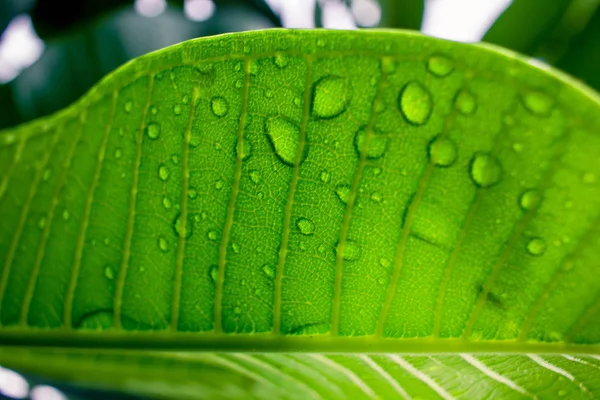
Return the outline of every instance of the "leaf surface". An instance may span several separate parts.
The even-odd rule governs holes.
[[[600,392],[600,281],[597,276],[600,210],[599,116],[597,95],[558,73],[537,68],[518,56],[491,47],[451,43],[406,32],[386,31],[335,32],[271,30],[194,40],[140,58],[113,72],[76,104],[53,116],[0,133],[0,323],[0,361],[7,366],[62,380],[150,395],[181,397],[388,398],[592,398]]]

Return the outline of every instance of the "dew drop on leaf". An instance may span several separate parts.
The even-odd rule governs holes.
[[[215,187],[217,190],[221,190],[224,186],[224,181],[222,180],[217,180],[215,183]]]
[[[222,97],[214,97],[211,101],[211,109],[214,115],[218,117],[222,117],[226,115],[228,111],[228,102]]]
[[[42,229],[45,227],[46,223],[46,219],[47,218],[43,217],[39,219],[38,226],[41,230]]]
[[[164,196],[162,200],[162,203],[165,209],[170,209],[172,207],[172,203],[169,197],[165,196]]]
[[[156,106],[152,106],[150,109],[152,115],[156,115],[158,112],[158,110]]]
[[[376,202],[381,202],[383,198],[381,194],[381,193],[378,192],[376,191],[371,194],[371,199]]]
[[[527,93],[522,96],[523,103],[526,109],[532,114],[542,116],[549,115],[554,107],[554,102],[552,98],[541,92],[537,92],[536,91]]]
[[[160,135],[160,131],[161,131],[160,127],[161,126],[156,123],[152,122],[147,125],[146,129],[146,133],[149,138],[153,140],[157,140]]]
[[[118,149],[115,149],[114,156],[116,159],[120,159],[122,156],[122,150],[120,148],[116,148]]]
[[[380,264],[382,267],[387,269],[388,268],[391,266],[391,263],[388,259],[384,258],[380,258]]]
[[[455,161],[458,153],[456,144],[449,138],[444,138],[439,136],[431,142],[429,146],[429,155],[430,159],[436,166],[443,167],[448,167],[452,165]]]
[[[338,76],[327,76],[318,80],[313,86],[312,101],[312,113],[318,118],[326,119],[336,117],[346,110],[350,102],[350,95],[347,80]]]
[[[234,307],[234,313],[237,314],[241,314],[242,311],[240,307]]]
[[[365,155],[367,159],[376,159],[381,158],[385,154],[387,147],[387,138],[376,134],[371,131]],[[355,149],[359,156],[362,155],[365,145],[367,134],[365,128],[360,128],[355,135],[354,141]]]
[[[314,233],[315,227],[314,223],[310,220],[305,218],[302,218],[297,221],[297,226],[301,233],[305,235],[311,235]]]
[[[400,111],[408,123],[415,125],[422,125],[427,122],[432,112],[433,106],[433,100],[431,95],[424,85],[416,81],[411,81],[404,86],[400,92],[398,98],[398,106]]]
[[[559,397],[563,397],[567,395],[569,393],[565,390],[559,390],[557,393]]]
[[[173,228],[176,235],[176,236],[180,237],[189,238],[192,234],[192,225],[190,220],[186,221],[185,228],[183,225],[181,214],[178,214],[173,223]]]
[[[125,111],[128,113],[130,113],[132,109],[133,105],[133,102],[131,100],[127,100],[124,106]]]
[[[188,104],[189,102],[189,96],[185,95],[182,98],[182,103],[184,104]]]
[[[539,256],[543,255],[547,248],[546,242],[542,238],[538,237],[537,237],[530,239],[526,246],[528,251],[530,255],[535,256]]]
[[[242,160],[246,160],[250,157],[252,150],[251,143],[247,140],[242,140],[241,147],[241,154],[237,154],[239,150],[237,143],[236,146],[236,153]]]
[[[249,176],[252,182],[256,184],[260,183],[261,179],[261,176],[259,171],[255,170],[251,170],[249,173]]]
[[[112,311],[102,310],[90,314],[86,314],[86,315],[80,322],[77,327],[77,329],[88,330],[101,330],[110,329],[114,327],[114,314]]]
[[[470,169],[470,175],[475,184],[483,188],[492,186],[500,181],[502,177],[502,168],[498,160],[493,156],[488,153],[478,152],[474,156],[471,162]]]
[[[216,241],[218,239],[218,235],[216,231],[212,230],[210,231],[209,231],[207,235],[208,239],[212,241]]]
[[[446,57],[442,56],[432,56],[428,61],[427,67],[430,72],[435,75],[439,77],[444,77],[448,75],[452,72],[454,68],[454,64],[452,60]]]
[[[284,55],[279,54],[274,57],[274,62],[276,66],[280,68],[284,68],[288,65],[289,61],[289,57]]]
[[[67,221],[68,220],[70,219],[70,213],[69,211],[65,209],[62,214],[63,218],[63,220]]]
[[[335,191],[337,196],[342,203],[346,204],[349,198],[350,192],[350,186],[346,184],[341,184],[336,186]]]
[[[241,245],[240,245],[236,243],[232,243],[232,248],[235,254],[240,253],[241,249]]]
[[[190,188],[188,191],[188,198],[192,200],[196,199],[198,194],[196,189],[194,188]]]
[[[42,176],[43,181],[48,181],[50,179],[51,175],[51,169],[47,169],[44,171],[43,178]]]
[[[328,171],[324,170],[323,170],[320,175],[320,178],[323,183],[327,183],[330,182],[330,175]]]
[[[262,268],[263,271],[268,277],[273,278],[275,277],[275,273],[274,269],[270,266],[268,265],[264,265]]]
[[[467,90],[462,90],[457,93],[455,100],[455,107],[461,114],[466,115],[471,115],[476,111],[477,107],[477,102],[474,94]]]
[[[173,108],[173,110],[174,114],[178,116],[179,115],[180,115],[182,111],[182,107],[179,105],[175,105]]]
[[[235,84],[234,84],[236,88],[240,89],[241,88],[243,87],[243,81],[241,80],[236,80]]]
[[[542,199],[541,193],[537,190],[533,189],[525,191],[521,196],[519,200],[519,204],[522,209],[526,211],[536,208],[540,203]]]
[[[159,167],[158,172],[159,178],[163,181],[169,180],[168,179],[170,175],[168,168],[163,164],[162,163]]]
[[[216,282],[218,278],[218,266],[216,265],[211,265],[209,268],[209,275],[213,282]]]
[[[112,280],[114,279],[114,274],[113,270],[110,266],[106,266],[104,270],[104,274],[107,279]]]
[[[278,157],[287,165],[294,165],[296,158],[299,144],[300,134],[300,130],[298,126],[292,122],[280,116],[275,116],[267,120],[265,126],[266,133]],[[299,161],[302,162],[304,157]]]
[[[166,252],[168,251],[168,243],[164,237],[160,236],[158,238],[158,244],[161,251]]]
[[[343,245],[343,255],[342,256],[344,260],[349,261],[355,261],[359,259],[361,255],[362,250],[360,246],[356,243],[352,241],[348,240]],[[341,251],[342,249],[338,246],[335,251]]]

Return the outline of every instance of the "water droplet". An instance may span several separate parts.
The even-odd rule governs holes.
[[[272,91],[270,90],[265,90],[264,94],[266,98],[269,98],[267,99],[273,98],[274,95]]]
[[[159,178],[163,181],[165,181],[169,178],[170,174],[168,168],[163,164],[162,163],[159,167],[158,172]]]
[[[373,169],[373,175],[375,176],[379,176],[383,172],[381,168],[377,167]]]
[[[114,327],[114,312],[105,310],[101,310],[96,312],[85,314],[86,315],[77,326],[77,329],[88,330],[94,330],[98,331],[103,330],[110,329]]]
[[[112,280],[114,279],[114,274],[113,270],[110,266],[106,266],[104,270],[104,274],[107,279]]]
[[[182,111],[182,107],[178,104],[174,106],[173,109],[174,114],[178,116],[180,115]]]
[[[184,228],[183,224],[183,221],[181,217],[181,214],[178,214],[173,223],[173,228],[176,235],[176,236],[180,237],[189,238],[192,234],[193,230],[192,221],[191,222],[188,215],[188,220],[187,220]]]
[[[276,66],[280,68],[284,68],[288,65],[289,61],[289,57],[284,55],[279,54],[274,57],[274,62]]]
[[[160,131],[161,131],[160,127],[161,126],[156,123],[152,123],[148,124],[146,128],[146,133],[149,138],[153,140],[157,139],[160,135]]]
[[[263,271],[268,277],[273,278],[275,277],[275,273],[274,269],[270,266],[268,265],[264,265],[262,268]]]
[[[232,243],[232,248],[235,254],[239,253],[241,250],[241,245],[240,245],[236,243]]]
[[[432,112],[433,106],[433,100],[429,91],[425,87],[424,85],[416,81],[411,81],[404,86],[400,92],[398,98],[398,107],[404,117],[410,124],[417,125],[422,125],[427,122]]]
[[[150,109],[152,115],[156,115],[158,112],[158,110],[156,106],[152,106]]]
[[[197,190],[194,188],[190,188],[188,191],[188,195],[189,199],[193,200],[197,198],[198,194]]]
[[[387,269],[388,268],[391,266],[391,263],[388,259],[384,258],[380,258],[380,264],[382,267]]]
[[[563,397],[567,395],[568,393],[568,391],[564,390],[560,390],[557,392],[558,396]]]
[[[513,146],[513,150],[518,153],[522,152],[524,148],[523,144],[519,143],[514,143]]]
[[[218,235],[216,231],[212,230],[210,231],[209,231],[207,235],[208,239],[212,241],[216,241],[218,239]]]
[[[234,313],[237,314],[241,314],[242,311],[241,308],[236,306],[235,308],[234,306]]]
[[[251,170],[249,173],[250,178],[252,182],[256,184],[260,183],[261,179],[261,176],[259,171],[255,170]]]
[[[531,113],[535,115],[544,116],[550,114],[554,106],[554,102],[552,98],[545,94],[541,92],[530,92],[522,96],[523,103],[526,109]]]
[[[106,237],[103,242],[107,247],[110,243],[110,238],[108,237]]]
[[[540,203],[542,199],[541,193],[535,189],[531,189],[533,190],[528,190],[524,192],[521,196],[519,200],[519,204],[522,209],[526,211],[536,208]]]
[[[46,169],[44,172],[43,177],[43,181],[48,181],[50,179],[51,175],[51,171],[50,169]]]
[[[316,117],[326,119],[336,117],[346,110],[350,102],[350,95],[347,80],[338,76],[328,76],[318,80],[313,86],[312,111]]]
[[[379,283],[377,284],[384,285],[385,285],[386,281],[387,282],[385,278],[383,277],[379,277],[381,278],[378,278],[377,282]]]
[[[315,228],[315,224],[310,220],[305,218],[302,218],[297,221],[297,226],[301,233],[305,235],[312,235],[314,232]]]
[[[438,136],[438,137],[431,142],[429,146],[429,155],[431,162],[438,166],[443,167],[448,167],[452,165],[455,161],[457,157],[457,148],[455,143],[451,139]]]
[[[533,256],[539,256],[543,255],[547,248],[546,242],[542,238],[538,237],[533,238],[528,241],[527,245],[527,251]]]
[[[168,251],[168,243],[164,237],[160,236],[158,238],[158,244],[161,251],[166,252]]]
[[[246,139],[243,139],[241,145],[242,149],[241,150],[241,155],[240,155],[242,160],[247,160],[250,156],[252,151],[252,147],[250,142]],[[238,147],[236,143],[236,155],[238,152]]]
[[[439,77],[444,77],[448,75],[452,72],[454,68],[454,64],[452,60],[446,57],[442,56],[432,56],[428,61],[427,67],[430,72],[435,75]]]
[[[362,250],[360,246],[356,243],[349,240],[344,243],[343,250],[343,255],[342,256],[344,260],[349,261],[355,261],[359,259],[361,255]],[[336,253],[342,250],[339,246],[336,249]]]
[[[323,170],[320,175],[320,178],[323,183],[327,183],[330,182],[330,175],[328,171],[324,170]]]
[[[211,101],[211,109],[214,115],[218,117],[222,117],[226,115],[228,111],[228,103],[226,99],[222,97],[214,97]]]
[[[470,176],[477,185],[481,187],[489,187],[499,182],[502,177],[502,168],[498,160],[493,156],[488,153],[478,152],[473,157],[470,167]]]
[[[41,230],[42,229],[45,227],[46,223],[46,217],[42,217],[38,222],[38,226]]]
[[[165,209],[170,209],[172,207],[172,203],[170,199],[166,196],[164,196],[162,200],[162,203]]]
[[[127,113],[130,113],[132,109],[133,105],[133,102],[131,100],[127,100],[129,101],[126,101],[124,108]]]
[[[299,144],[300,132],[298,126],[292,122],[280,116],[270,118],[266,121],[265,128],[266,133],[277,155],[285,164],[294,165],[296,158]],[[301,164],[305,156],[305,154],[300,161]]]
[[[342,203],[346,204],[349,198],[350,192],[350,186],[346,184],[341,184],[336,186],[335,191],[337,196]]]
[[[383,198],[381,194],[382,193],[380,193],[376,191],[371,194],[371,199],[376,202],[381,202]]]
[[[217,190],[221,190],[224,186],[224,181],[222,180],[217,180],[215,183],[215,187]]]
[[[300,107],[301,107],[303,102],[301,98],[299,97],[297,97],[293,99],[293,102],[295,106]]]
[[[236,80],[235,85],[235,87],[239,89],[243,87],[243,81],[241,80]]]
[[[242,62],[239,61],[234,64],[234,71],[236,72],[240,72],[242,68]]]
[[[120,159],[122,156],[122,150],[120,148],[116,148],[114,153],[114,157],[117,159]]]
[[[189,102],[189,96],[185,95],[182,98],[182,103],[184,104],[188,104]]]
[[[387,138],[376,134],[371,131],[365,157],[368,159],[377,159],[381,157],[385,154],[387,147]],[[363,151],[367,137],[367,133],[365,128],[361,128],[356,132],[354,140],[355,149],[360,156]]]
[[[596,182],[596,178],[597,179],[595,174],[590,172],[588,172],[583,175],[583,182],[587,184],[592,184]]]
[[[67,221],[68,220],[70,219],[70,213],[69,211],[65,209],[62,214],[63,218],[63,220]]]
[[[458,92],[455,99],[455,106],[460,113],[464,115],[469,115],[473,114],[476,110],[477,106],[477,102],[474,94],[469,91],[465,89]]]
[[[209,275],[213,282],[216,282],[218,278],[218,266],[216,265],[211,265],[209,268]]]

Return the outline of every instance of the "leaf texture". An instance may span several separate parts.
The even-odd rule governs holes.
[[[592,398],[600,392],[600,285],[597,264],[600,218],[598,95],[554,71],[540,69],[524,58],[491,47],[451,43],[406,32],[384,31],[339,32],[274,30],[220,36],[187,42],[137,59],[111,74],[74,105],[53,116],[0,133],[0,344],[0,363],[59,379],[160,396],[338,398],[355,395],[367,398]],[[160,386],[143,384],[163,373]]]

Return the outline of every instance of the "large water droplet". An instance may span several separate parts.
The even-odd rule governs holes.
[[[226,99],[222,97],[214,97],[211,101],[211,109],[214,115],[218,117],[222,117],[226,115],[228,111],[228,103]]]
[[[530,239],[528,243],[527,244],[527,250],[531,256],[540,256],[544,254],[547,248],[547,246],[545,240],[539,237],[535,237],[535,238]]]
[[[165,196],[164,196],[162,200],[162,203],[165,209],[170,209],[172,206],[172,202],[169,197]]]
[[[275,277],[275,273],[274,269],[270,266],[268,265],[264,265],[262,268],[263,271],[268,277],[273,278]]]
[[[316,117],[326,119],[336,117],[346,110],[350,102],[349,86],[346,79],[338,76],[327,76],[318,80],[313,86],[312,99],[312,112]]]
[[[106,266],[104,270],[104,274],[107,279],[112,280],[114,279],[114,274],[113,270],[110,266]]]
[[[367,159],[377,159],[381,157],[385,154],[387,147],[387,138],[376,134],[371,131],[368,144],[365,155]],[[355,149],[360,156],[363,151],[367,137],[367,133],[365,128],[361,128],[356,132],[354,140]]]
[[[554,107],[554,102],[552,98],[545,94],[541,92],[530,92],[522,96],[523,103],[526,109],[531,113],[535,115],[544,116],[549,115]]]
[[[315,228],[315,224],[310,220],[305,218],[302,218],[297,221],[297,226],[301,233],[305,235],[312,235],[314,232]]]
[[[168,243],[164,237],[160,236],[159,236],[157,241],[160,249],[161,251],[166,252],[168,251]]]
[[[280,116],[275,116],[267,120],[265,126],[266,133],[278,157],[285,163],[293,166],[296,160],[297,153],[299,144],[300,130],[296,124]],[[300,161],[301,164],[306,156],[306,150]]]
[[[176,116],[178,116],[180,115],[182,111],[182,107],[178,104],[173,107],[173,111]]]
[[[481,187],[489,187],[499,182],[502,177],[502,168],[498,160],[493,156],[488,153],[477,152],[473,158],[470,167],[470,176],[477,185]]]
[[[242,140],[241,147],[241,154],[238,154],[242,160],[245,160],[249,158],[251,154],[252,150],[251,144],[248,140],[244,138],[244,140]],[[237,144],[236,145],[236,155],[239,150],[239,148]]]
[[[188,191],[188,198],[192,200],[195,200],[197,198],[198,194],[197,190],[194,188],[190,187],[190,189]]]
[[[158,172],[159,178],[163,181],[165,181],[169,179],[170,173],[167,167],[163,164],[162,163],[159,167]]]
[[[352,241],[348,240],[343,244],[343,250],[339,245],[336,249],[336,252],[343,251],[342,258],[347,261],[355,261],[359,259],[361,255],[362,251],[361,247],[356,243]]]
[[[346,184],[341,184],[336,186],[335,191],[337,196],[342,203],[346,204],[349,198],[350,192],[350,186]]]
[[[114,312],[107,310],[102,310],[87,314],[78,324],[77,329],[90,330],[103,330],[110,329],[114,327]]]
[[[519,200],[519,204],[522,209],[526,211],[536,208],[540,203],[542,199],[541,193],[536,189],[526,191],[521,195]]]
[[[461,114],[466,115],[471,115],[476,111],[477,107],[477,101],[474,94],[469,91],[465,89],[458,92],[455,98],[455,107]]]
[[[431,95],[424,85],[416,81],[411,81],[404,86],[400,92],[398,98],[398,107],[404,117],[410,124],[417,125],[422,125],[427,122],[432,112],[433,106],[433,100]]]
[[[444,77],[448,75],[452,72],[454,68],[454,64],[452,60],[446,57],[442,56],[432,56],[428,61],[427,67],[430,72],[435,75],[439,77]]]
[[[130,113],[132,111],[133,103],[131,100],[127,100],[124,106],[125,111],[128,113]]]
[[[159,138],[161,129],[159,124],[152,122],[147,125],[146,129],[146,133],[149,138],[153,140],[157,139]]]
[[[443,167],[448,167],[452,165],[456,160],[458,151],[455,143],[451,139],[438,136],[430,143],[429,148],[429,155],[431,162],[438,166]]]

